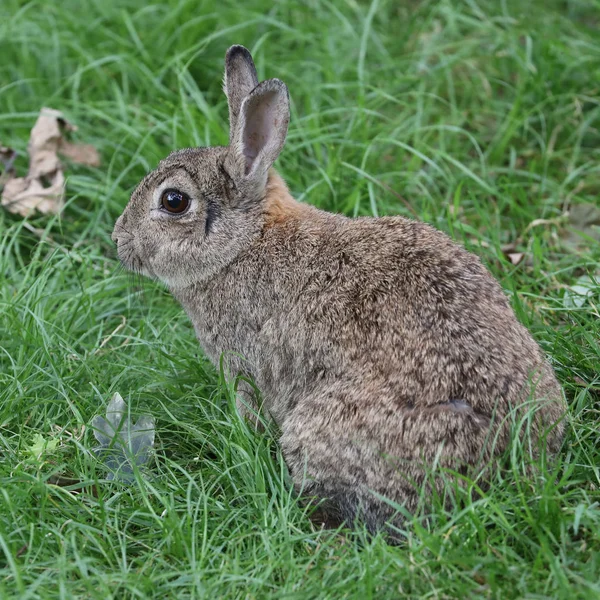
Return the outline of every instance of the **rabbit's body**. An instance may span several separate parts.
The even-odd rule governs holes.
[[[339,507],[340,517],[350,521],[360,492],[362,506],[369,497],[371,526],[380,525],[393,512],[386,503],[374,501],[368,489],[414,508],[423,463],[432,465],[438,452],[440,465],[458,468],[487,462],[489,447],[503,452],[508,441],[508,428],[499,426],[511,410],[527,401],[530,393],[548,402],[546,425],[561,418],[562,392],[539,347],[515,317],[499,285],[474,256],[428,225],[398,217],[350,219],[298,204],[290,198],[278,175],[270,173],[272,193],[265,199],[264,226],[246,250],[211,280],[173,291],[192,320],[201,345],[216,365],[225,352],[229,369],[253,378],[262,394],[263,408],[275,419],[282,432],[281,444],[296,484],[307,493],[344,499],[348,506]],[[561,428],[550,435],[551,449],[556,450]]]
[[[286,102],[277,83],[256,84],[247,52],[234,47],[228,55],[227,83],[233,143],[227,148],[193,149],[174,153],[143,181],[114,230],[121,259],[132,268],[165,281],[190,316],[202,347],[216,365],[225,354],[230,372],[251,377],[262,393],[263,409],[280,425],[282,449],[296,485],[306,495],[324,498],[331,519],[351,523],[359,516],[372,531],[379,529],[394,512],[380,495],[414,510],[426,468],[436,463],[460,471],[479,469],[507,447],[511,420],[531,409],[531,436],[535,444],[545,441],[550,452],[557,450],[564,427],[558,422],[565,407],[561,389],[535,341],[517,320],[498,284],[476,257],[430,226],[398,217],[348,219],[294,201],[276,171],[268,170],[283,142],[265,124],[276,129],[285,117]],[[183,216],[173,215],[163,199],[174,189],[183,190],[190,203]],[[247,87],[245,95],[232,93],[234,82]]]

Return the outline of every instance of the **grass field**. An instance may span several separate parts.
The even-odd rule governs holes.
[[[174,0],[162,2],[135,0],[2,0],[0,7],[0,142],[21,151],[16,168],[25,173],[28,134],[42,105],[60,109],[79,127],[74,139],[95,144],[104,159],[99,169],[67,164],[67,204],[62,216],[21,218],[0,211],[0,598],[503,598],[600,598],[600,286],[591,282],[589,296],[576,296],[572,288],[582,276],[600,276],[600,244],[591,235],[573,245],[573,205],[597,203],[600,190],[600,10],[599,0],[374,0],[371,4],[354,0]],[[432,223],[480,255],[505,288],[517,313],[549,355],[570,401],[570,428],[558,462],[547,475],[527,480],[517,460],[479,499],[463,498],[451,512],[434,503],[407,524],[405,545],[389,548],[382,539],[317,531],[290,492],[286,469],[273,435],[253,433],[235,414],[231,389],[203,357],[185,315],[162,287],[119,271],[110,232],[137,181],[173,148],[227,142],[227,108],[221,85],[224,52],[231,43],[242,43],[253,51],[260,78],[278,76],[287,82],[292,96],[292,119],[287,146],[277,165],[295,195],[303,201],[350,215],[402,214]],[[157,425],[156,457],[148,476],[128,486],[102,480],[106,473],[88,451],[96,444],[88,424],[118,390],[136,413],[154,415]],[[89,486],[81,494],[52,483],[58,474]],[[49,445],[39,454],[31,449],[40,434]]]

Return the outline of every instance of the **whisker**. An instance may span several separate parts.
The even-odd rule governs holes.
[[[122,241],[121,240],[118,247],[121,248],[125,248],[129,246],[133,243],[133,239],[126,239]]]
[[[119,230],[133,237],[133,234],[129,231],[122,225],[120,225],[119,228]]]

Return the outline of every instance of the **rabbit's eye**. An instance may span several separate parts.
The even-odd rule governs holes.
[[[190,199],[188,195],[177,190],[170,189],[163,192],[161,198],[161,208],[170,213],[182,213],[189,207]]]

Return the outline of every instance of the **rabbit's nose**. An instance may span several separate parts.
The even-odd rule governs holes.
[[[121,215],[117,220],[114,227],[111,237],[112,241],[116,244],[118,244],[118,234],[120,229],[121,229],[123,221],[123,215]]]
[[[118,237],[117,230],[118,220],[117,223],[111,235],[111,237],[112,241],[116,244],[118,244]]]

